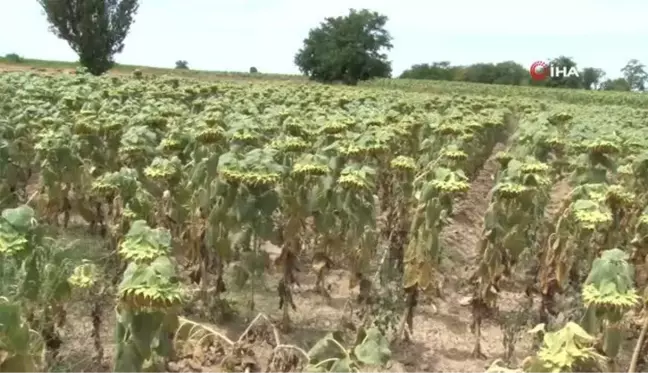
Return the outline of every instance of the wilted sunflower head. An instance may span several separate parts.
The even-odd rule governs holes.
[[[118,293],[120,303],[128,308],[140,311],[162,311],[179,305],[183,302],[184,293],[181,287],[172,262],[168,257],[162,256],[147,264],[130,263],[124,273],[122,281],[119,286]]]
[[[531,163],[526,163],[521,166],[520,171],[524,174],[528,174],[533,173],[540,174],[544,173],[548,171],[549,167],[548,165],[540,162],[529,162]]]
[[[171,249],[171,236],[168,230],[160,228],[150,228],[144,220],[139,220],[132,223],[128,232],[119,246],[118,252],[125,260],[136,262],[149,262],[161,256],[165,256],[169,254]]]
[[[374,156],[379,156],[377,155],[383,154],[389,151],[389,147],[387,144],[379,143],[374,143],[376,144],[371,144],[364,147],[364,149],[363,153],[366,154]]]
[[[293,136],[280,139],[276,140],[272,142],[272,147],[284,152],[302,152],[309,148],[310,145],[302,139],[298,137],[291,137]]]
[[[304,123],[301,122],[296,120],[289,120],[293,118],[287,118],[284,122],[283,124],[287,131],[291,132],[292,133],[297,133],[301,132],[304,128]]]
[[[574,211],[574,216],[577,222],[580,224],[581,228],[588,230],[595,230],[601,225],[609,224],[612,220],[612,217],[610,213],[597,210],[591,210],[579,209]]]
[[[551,115],[548,119],[548,121],[552,124],[556,125],[560,125],[565,123],[573,118],[574,117],[570,114],[565,112],[558,112],[560,113],[555,113]]]
[[[144,174],[148,177],[155,180],[163,180],[169,178],[173,173],[172,171],[167,169],[154,167],[148,167],[144,169]]]
[[[470,185],[466,182],[462,180],[453,179],[445,180],[435,180],[437,179],[431,181],[432,186],[439,191],[445,193],[461,193],[465,192],[469,189]]]
[[[634,194],[625,190],[622,185],[609,185],[605,196],[605,200],[608,205],[612,205],[631,206],[634,200]]]
[[[366,148],[358,146],[354,144],[348,144],[350,145],[340,147],[339,150],[340,154],[347,156],[357,156],[361,155],[366,154],[367,150]]]
[[[607,309],[611,311],[622,311],[632,307],[638,304],[640,298],[636,293],[633,266],[628,262],[630,255],[623,250],[615,248],[607,250],[601,252],[600,256],[593,261],[591,269],[583,290],[583,300],[586,306],[593,305],[600,309]]]
[[[235,169],[222,169],[219,171],[219,175],[227,182],[231,183],[236,184],[241,182],[243,178],[243,172],[239,170]]]
[[[258,135],[249,131],[243,130],[242,130],[234,132],[231,136],[233,141],[238,141],[242,142],[249,143],[256,141],[259,137]]]
[[[322,133],[329,134],[337,134],[342,132],[346,130],[347,128],[347,124],[339,121],[332,121],[334,122],[329,122],[324,125],[321,129]]]
[[[258,172],[242,172],[240,182],[246,186],[255,187],[272,187],[279,183],[280,179],[280,174],[276,173]]]
[[[533,174],[528,174],[524,175],[523,183],[525,186],[534,187],[538,187],[551,185],[551,179],[543,175],[539,174],[531,173]]]
[[[495,194],[499,197],[505,199],[516,199],[529,190],[529,187],[520,184],[508,182],[504,182],[497,185],[495,189]]]
[[[610,141],[604,140],[595,140],[587,143],[586,144],[587,149],[592,153],[597,154],[613,154],[619,152],[619,147],[615,144]]]
[[[502,168],[506,168],[509,163],[513,158],[513,155],[507,152],[504,152],[500,151],[495,155],[495,159],[499,162]]]
[[[292,173],[296,175],[303,176],[322,176],[328,174],[329,168],[325,165],[313,163],[298,163],[293,166]]]
[[[643,248],[648,248],[648,215],[644,212],[639,218],[637,223],[635,227],[635,234],[631,242],[632,246],[640,250]]]
[[[88,135],[96,132],[97,131],[97,127],[93,125],[86,120],[79,120],[74,123],[73,129],[74,133],[78,135]]]
[[[113,195],[119,191],[119,187],[118,186],[101,179],[97,179],[92,183],[91,188],[91,192],[96,195],[105,196]]]
[[[455,161],[461,161],[467,159],[467,154],[463,151],[459,149],[455,148],[447,148],[449,149],[444,149],[442,152],[442,156]]]
[[[410,157],[400,155],[390,161],[390,167],[400,170],[405,171],[414,171],[416,168],[416,163],[414,159]]]
[[[629,176],[633,175],[633,171],[632,164],[624,164],[626,165],[619,166],[617,169],[617,171],[620,175]]]
[[[182,150],[182,144],[179,140],[172,138],[165,138],[161,140],[160,144],[160,148],[165,152],[174,152]]]
[[[562,138],[555,136],[551,136],[545,140],[545,144],[554,150],[560,150],[564,148],[566,144],[565,140]]]
[[[23,205],[15,208],[4,209],[2,212],[2,219],[0,219],[0,253],[9,256],[23,251],[27,249],[29,245],[29,241],[26,237],[26,233],[37,225],[34,211],[30,206]]]
[[[27,247],[29,242],[25,237],[14,229],[8,224],[0,224],[0,253],[8,257],[20,252],[24,251]]]
[[[458,123],[443,123],[436,128],[435,132],[441,135],[446,136],[458,136],[464,132],[464,128]]]
[[[337,182],[345,188],[350,189],[363,189],[368,187],[362,175],[359,171],[345,171],[339,178]]]
[[[502,117],[495,116],[491,116],[483,121],[483,126],[489,128],[497,128],[504,127],[506,124]]]
[[[128,208],[124,208],[122,211],[122,216],[127,219],[130,220],[136,219],[137,215],[132,209]]]
[[[593,305],[597,306],[597,308],[606,308],[612,311],[616,310],[621,311],[626,310],[633,307],[639,303],[640,299],[635,289],[630,289],[624,293],[619,292],[617,288],[613,282],[607,282],[598,287],[593,284],[588,284],[584,286],[582,292],[583,302],[586,306]]]
[[[138,146],[127,145],[119,148],[118,153],[121,159],[129,159],[143,155],[145,152],[143,148]]]
[[[211,144],[216,143],[224,139],[225,135],[224,131],[219,127],[210,127],[212,128],[207,128],[199,131],[196,136],[197,141],[203,144]]]
[[[98,271],[96,265],[86,262],[74,268],[72,275],[68,278],[68,282],[73,286],[79,288],[90,288],[97,282],[98,278]]]

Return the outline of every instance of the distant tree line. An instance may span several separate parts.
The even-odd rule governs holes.
[[[478,63],[465,66],[453,65],[449,61],[434,62],[430,64],[416,64],[402,73],[398,78],[405,79],[424,79],[444,81],[458,81],[489,84],[544,86],[548,87],[595,90],[630,91],[644,91],[648,77],[645,66],[636,59],[631,59],[621,71],[623,77],[615,79],[606,79],[606,73],[601,69],[591,67],[579,68],[571,57],[561,56],[547,62],[554,65],[567,68],[575,67],[579,73],[578,77],[573,76],[569,77],[551,78],[541,81],[535,81],[531,79],[528,66],[523,66],[513,61],[507,61],[496,63]]]

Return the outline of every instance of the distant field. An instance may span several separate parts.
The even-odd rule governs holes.
[[[118,64],[110,71],[118,73],[129,73],[134,70],[138,69],[145,73],[156,74],[169,74],[178,75],[189,78],[204,79],[234,78],[272,80],[305,80],[303,76],[297,75],[271,74],[257,73],[253,74],[249,73],[239,72],[208,71],[200,70],[164,68],[130,65],[124,65]],[[23,59],[19,64],[11,61],[4,57],[0,57],[0,69],[11,67],[11,69],[19,69],[23,67],[29,69],[65,70],[74,69],[80,66],[77,62],[61,61],[54,61],[34,59]]]
[[[405,79],[377,79],[361,84],[376,87],[391,89],[399,89],[416,92],[439,93],[450,93],[458,95],[475,96],[492,96],[514,98],[528,98],[540,101],[556,101],[563,103],[593,105],[604,105],[627,106],[644,109],[648,107],[648,96],[644,93],[634,92],[598,91],[522,86],[518,86],[472,83],[466,82],[455,82]]]
[[[636,92],[617,92],[546,88],[541,87],[497,85],[463,82],[455,82],[405,79],[377,79],[359,83],[361,87],[367,87],[442,94],[453,94],[470,96],[523,97],[545,101],[545,100],[576,104],[626,106],[643,109],[648,107],[648,95]],[[284,81],[307,82],[306,78],[300,75],[276,74],[214,71],[198,70],[189,70],[118,64],[110,72],[115,73],[129,73],[137,69],[148,74],[170,74],[192,79],[207,80],[231,79],[240,80],[261,80]],[[4,57],[0,57],[0,70],[32,69],[37,71],[50,70],[56,70],[63,71],[77,68],[79,64],[75,62],[63,61],[53,61],[34,59],[24,59],[19,63],[15,63]]]

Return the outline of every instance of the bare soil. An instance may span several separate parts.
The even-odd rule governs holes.
[[[75,74],[76,70],[75,68],[49,67],[38,67],[30,66],[26,64],[18,64],[0,63],[0,73],[9,72],[13,72],[28,71],[35,72],[41,74],[53,75],[62,74]],[[117,70],[111,70],[106,73],[112,75],[127,75],[131,72]]]
[[[49,74],[74,73],[75,70],[70,68],[65,69],[63,68],[45,68],[35,67],[27,65],[15,64],[0,63],[0,73],[7,72],[30,71]]]

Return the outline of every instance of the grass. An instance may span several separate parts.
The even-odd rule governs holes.
[[[305,77],[300,75],[282,74],[274,74],[235,72],[213,71],[184,69],[164,68],[133,65],[116,64],[111,71],[122,73],[129,73],[137,69],[148,74],[160,74],[158,75],[171,74],[190,78],[203,79],[215,79],[226,78],[249,79],[272,80],[289,80],[306,81]],[[0,65],[23,66],[34,69],[48,69],[55,70],[74,69],[80,66],[79,62],[63,61],[56,61],[35,59],[21,58],[18,62],[15,58],[0,57]]]

